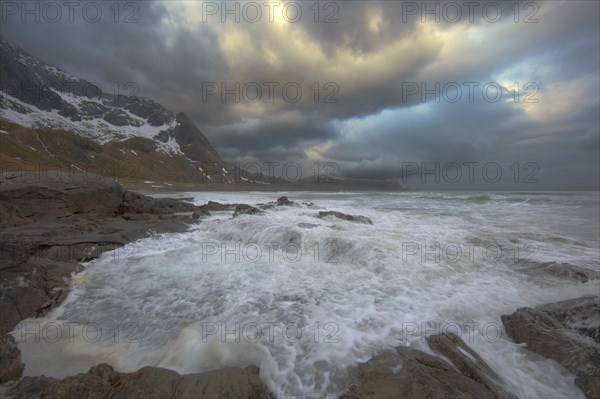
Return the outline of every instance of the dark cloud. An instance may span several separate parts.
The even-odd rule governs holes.
[[[545,2],[478,2],[470,22],[468,6],[461,2],[461,20],[452,23],[455,9],[447,2],[320,2],[316,23],[314,2],[299,3],[304,14],[296,24],[280,20],[270,24],[265,14],[259,22],[221,23],[220,16],[203,16],[201,3],[148,1],[135,2],[137,23],[122,23],[128,2],[119,2],[120,22],[114,24],[111,3],[102,3],[103,17],[98,23],[89,23],[77,14],[74,23],[32,23],[8,15],[1,34],[36,56],[71,73],[99,83],[107,92],[128,82],[136,82],[142,95],[154,98],[173,110],[187,112],[224,156],[234,160],[283,159],[309,162],[314,155],[342,164],[345,176],[401,178],[403,161],[446,162],[473,159],[488,160],[537,159],[544,163],[544,173],[561,177],[553,180],[557,187],[598,187],[598,178],[600,34],[598,2],[549,1]],[[232,96],[206,96],[207,84],[224,84],[229,88],[255,83],[264,88],[267,81],[279,84],[271,99],[264,90],[258,102]],[[430,89],[453,82],[463,87],[463,98],[455,104],[407,93],[407,85],[416,84]],[[504,86],[503,99],[497,103],[483,101],[480,90],[487,82],[496,82]],[[299,101],[290,101],[280,89],[288,83],[296,84],[303,89]],[[535,82],[537,104],[523,104],[526,83]],[[479,93],[473,102],[465,101],[465,82],[477,82]],[[440,20],[436,24],[428,13],[428,23],[421,23],[421,10],[441,9]],[[519,103],[509,102],[514,82],[519,83]],[[584,171],[590,179],[567,177],[573,171]],[[494,21],[497,4],[501,7],[502,19]],[[331,23],[323,23],[328,15]]]
[[[339,132],[331,125],[321,121],[303,121],[299,124],[299,120],[292,117],[290,120],[262,120],[256,123],[251,123],[247,128],[239,125],[221,127],[214,130],[210,129],[213,145],[225,149],[227,155],[232,159],[252,157],[258,159],[266,156],[270,159],[277,157],[281,160],[307,158],[303,149],[325,140],[334,140],[339,136]]]

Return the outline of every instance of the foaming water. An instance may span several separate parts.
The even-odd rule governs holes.
[[[303,206],[270,208],[262,215],[231,217],[231,212],[217,212],[186,233],[164,235],[141,240],[123,254],[108,253],[88,264],[66,302],[43,319],[25,321],[14,331],[29,375],[62,376],[84,371],[103,360],[122,371],[133,371],[148,364],[188,373],[228,366],[260,366],[262,379],[280,397],[319,397],[339,394],[349,387],[352,367],[395,345],[411,345],[428,351],[424,336],[443,331],[457,331],[505,380],[506,387],[521,397],[583,397],[573,383],[574,376],[554,362],[534,355],[507,339],[499,317],[523,306],[533,306],[598,292],[598,279],[583,284],[551,277],[528,278],[513,269],[518,260],[557,261],[599,270],[598,193],[419,193],[284,193]],[[213,201],[256,204],[274,200],[275,193],[201,193],[178,193],[182,197],[193,197],[197,204]],[[360,224],[329,217],[315,217],[324,209],[370,217],[373,225]]]

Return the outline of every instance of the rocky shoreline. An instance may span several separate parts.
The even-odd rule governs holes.
[[[449,332],[426,337],[429,347],[437,356],[406,347],[398,347],[393,350],[376,356],[358,367],[357,374],[358,382],[342,395],[342,399],[375,398],[411,398],[415,399],[436,398],[468,398],[513,399],[515,395],[503,388],[503,381],[479,355],[456,334]],[[521,308],[510,315],[502,315],[502,322],[509,338],[518,343],[525,343],[528,350],[547,358],[555,360],[576,376],[574,383],[589,399],[600,399],[600,336],[599,332],[600,296],[585,296],[535,308]]]
[[[164,198],[156,199],[126,190],[117,183],[96,175],[71,174],[54,180],[31,173],[7,174],[0,177],[0,237],[1,273],[0,321],[2,326],[0,346],[0,394],[16,398],[61,398],[84,397],[113,398],[268,398],[274,396],[260,379],[258,367],[230,368],[186,375],[155,367],[145,367],[133,373],[118,373],[108,364],[95,365],[88,372],[60,380],[46,377],[22,377],[23,365],[14,338],[9,334],[21,320],[43,316],[62,302],[68,293],[72,275],[80,270],[82,262],[96,258],[106,251],[120,249],[124,257],[128,256],[127,246],[151,233],[183,232],[212,211],[233,211],[233,217],[244,214],[257,216],[274,206],[300,206],[282,196],[275,202],[257,205],[209,203],[199,206],[180,200]],[[448,332],[427,336],[430,353],[403,346],[377,355],[356,368],[353,384],[341,397],[346,399],[367,398],[515,398],[504,382],[480,356],[456,334]],[[522,308],[501,317],[507,336],[516,343],[525,344],[528,350],[546,358],[555,360],[576,376],[574,383],[589,398],[600,398],[600,296],[586,296],[534,308]],[[567,265],[546,264],[524,269],[538,273],[548,273],[581,281],[599,278]],[[318,217],[336,218],[360,224],[372,224],[371,220],[363,216],[323,210]]]

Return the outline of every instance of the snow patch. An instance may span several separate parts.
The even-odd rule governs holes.
[[[185,156],[173,136],[166,142],[154,139],[159,133],[172,130],[178,125],[175,118],[160,126],[151,126],[146,119],[141,118],[122,108],[113,108],[124,112],[135,121],[141,123],[140,127],[131,125],[119,126],[114,126],[100,117],[75,121],[58,114],[58,110],[46,111],[33,106],[3,92],[0,93],[8,107],[0,109],[0,118],[4,119],[17,124],[34,129],[39,128],[49,128],[70,131],[93,140],[101,144],[117,141],[123,141],[133,137],[141,137],[153,140],[156,144],[158,151],[171,155]],[[98,98],[89,98],[65,93],[51,89],[66,102],[77,108],[81,106],[83,102],[95,102],[107,106]],[[21,107],[27,113],[22,113],[10,108],[11,104]]]

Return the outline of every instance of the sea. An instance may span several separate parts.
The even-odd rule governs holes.
[[[442,332],[456,332],[502,377],[505,388],[522,398],[584,398],[574,384],[574,376],[556,362],[535,354],[509,339],[499,318],[521,307],[531,307],[600,292],[600,280],[581,281],[548,274],[529,274],[523,271],[542,262],[558,262],[600,272],[600,201],[598,192],[445,192],[269,192],[179,192],[160,195],[188,199],[199,205],[210,201],[255,205],[268,203],[285,194],[295,205],[274,206],[258,214],[232,217],[232,210],[213,212],[183,233],[157,234],[149,230],[148,237],[84,263],[81,272],[72,276],[72,290],[63,304],[42,318],[23,321],[14,331],[25,363],[25,375],[65,376],[87,371],[92,366],[105,361],[119,371],[132,372],[144,366],[159,366],[187,374],[230,366],[259,366],[261,378],[278,397],[337,397],[353,383],[357,365],[382,352],[401,345],[431,352],[424,338]],[[344,220],[334,216],[318,217],[324,210],[368,217],[373,224]]]

